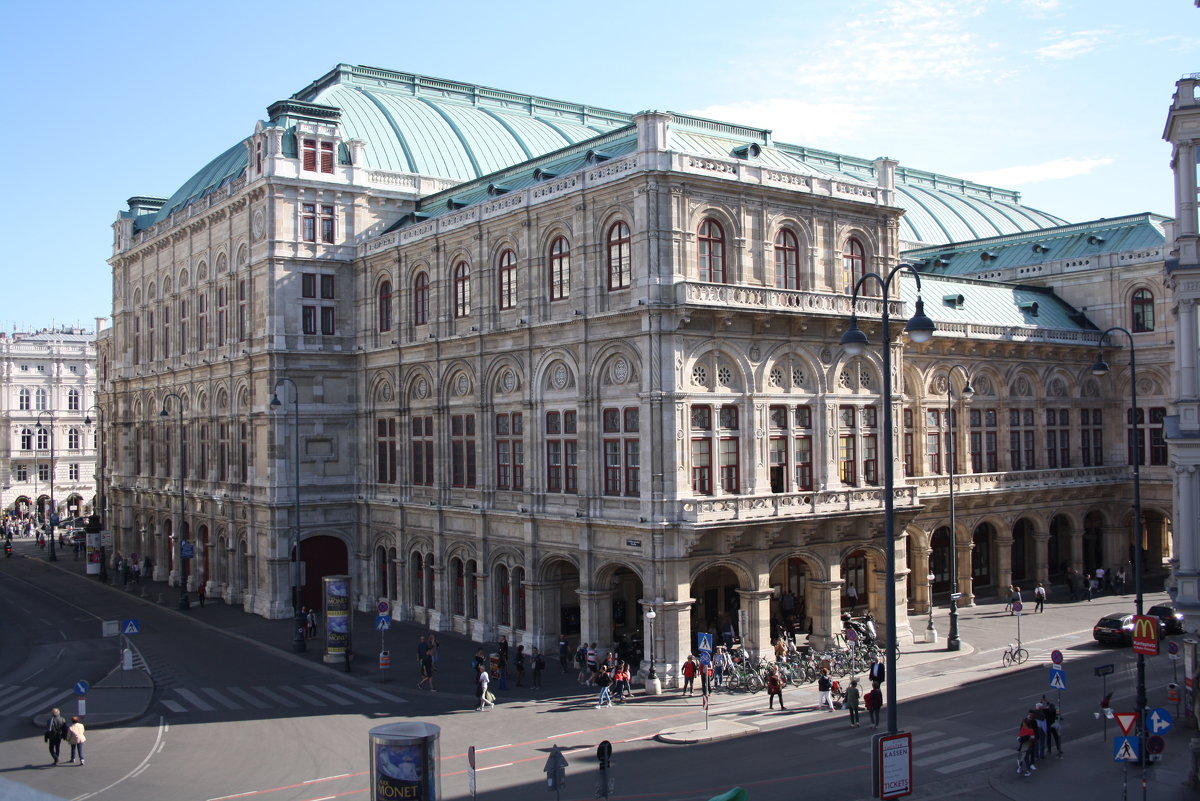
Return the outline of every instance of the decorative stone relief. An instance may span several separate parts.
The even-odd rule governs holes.
[[[930,395],[945,395],[948,387],[948,383],[945,376],[939,375],[934,378],[930,383]]]
[[[424,378],[420,378],[416,383],[414,390],[417,397],[423,399],[429,398],[429,386],[427,382]]]
[[[769,383],[772,387],[783,388],[783,371],[777,367],[771,369],[769,375]]]
[[[623,358],[618,358],[614,360],[611,371],[611,377],[614,384],[623,384],[629,379],[629,363]]]
[[[380,398],[385,401],[390,401],[392,397],[392,389],[390,384],[386,383],[381,386],[380,391]]]
[[[868,390],[872,387],[872,376],[871,371],[859,368],[859,385],[861,389]]]
[[[265,229],[265,218],[262,210],[260,209],[254,212],[252,219],[252,234],[255,240],[262,240]]]
[[[971,382],[974,389],[977,395],[990,396],[994,395],[995,391],[991,381],[987,376],[981,376]]]
[[[1012,394],[1017,397],[1029,397],[1032,393],[1031,386],[1027,378],[1023,376],[1019,376],[1013,384]]]
[[[793,367],[792,372],[792,384],[793,388],[804,388],[807,384],[807,378],[803,369],[799,367]]]
[[[729,388],[733,387],[733,372],[727,365],[721,365],[717,371],[718,382],[721,386]]]
[[[1099,384],[1095,379],[1089,378],[1083,384],[1081,388],[1081,396],[1084,397],[1093,398],[1100,397]]]
[[[1047,389],[1047,396],[1059,398],[1065,397],[1067,393],[1065,383],[1060,379],[1053,379],[1050,383]]]
[[[848,390],[851,389],[852,383],[850,369],[844,368],[839,375],[838,382],[840,388]]]
[[[516,376],[512,370],[505,370],[501,377],[500,384],[501,391],[505,393],[510,393],[514,392],[517,386]]]
[[[551,372],[550,379],[551,386],[557,390],[561,390],[566,387],[569,379],[569,374],[565,365],[560,362],[555,366]]]
[[[460,374],[457,378],[455,385],[455,391],[458,396],[462,397],[468,395],[471,390],[471,383],[468,377],[464,374]]]
[[[704,365],[698,364],[693,367],[692,374],[692,382],[694,385],[707,388],[709,385],[709,381],[707,368]]]
[[[827,365],[831,364],[833,359],[832,352],[828,347],[823,347],[819,355],[822,364]]]

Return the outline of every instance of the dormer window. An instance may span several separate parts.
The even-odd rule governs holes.
[[[302,152],[303,170],[308,171],[318,171],[324,173],[332,174],[334,161],[334,143],[323,141],[319,142],[314,139],[303,139],[302,144]]]

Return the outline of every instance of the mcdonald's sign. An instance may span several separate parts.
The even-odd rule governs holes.
[[[1159,654],[1159,637],[1160,621],[1156,616],[1143,615],[1133,617],[1133,627],[1132,646],[1134,653],[1155,656]]]

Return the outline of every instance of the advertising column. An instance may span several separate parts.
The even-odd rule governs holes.
[[[380,726],[370,730],[371,788],[371,801],[393,801],[397,799],[416,801],[436,801],[440,798],[438,778],[439,743],[440,727],[422,722],[406,722]]]
[[[340,663],[346,661],[351,653],[351,626],[352,620],[350,586],[352,578],[348,575],[332,575],[323,578],[323,596],[325,620],[326,644],[323,660],[327,663]]]

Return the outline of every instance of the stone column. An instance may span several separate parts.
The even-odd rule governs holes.
[[[1048,587],[1050,583],[1049,576],[1048,551],[1049,532],[1040,532],[1033,535],[1035,563],[1035,581],[1039,582]]]
[[[928,580],[931,564],[932,549],[924,549],[916,553],[917,559],[912,568],[914,591],[913,606],[915,614],[927,614],[932,606],[931,586]]]
[[[744,628],[739,620],[739,632],[745,652],[761,657],[773,652],[770,636],[770,626],[772,590],[744,590],[736,590],[741,600],[740,611],[746,619]]]
[[[810,641],[815,649],[824,650],[832,644],[835,634],[841,631],[840,614],[840,595],[844,583],[840,576],[840,566],[834,565],[831,570],[834,577],[831,581],[820,581],[809,578],[806,583],[807,590],[806,597],[807,612],[812,621],[812,633]]]
[[[683,600],[673,601],[655,600],[652,605],[657,614],[654,624],[653,656],[657,673],[664,688],[677,687],[681,684],[679,666],[691,651],[691,610],[695,599],[689,598]]]
[[[588,590],[580,589],[576,591],[580,601],[581,623],[581,637],[587,641],[597,643],[597,649],[611,649],[613,645],[612,624],[612,600],[613,594],[611,590]]]
[[[486,642],[495,639],[498,633],[496,623],[499,618],[497,614],[490,589],[489,574],[480,572],[475,574],[477,599],[476,607],[478,617],[468,620],[469,636],[476,641]],[[517,643],[515,637],[510,637],[510,641],[514,647]],[[510,613],[511,611],[511,600],[514,596],[510,595]]]
[[[1008,588],[1012,583],[1012,548],[1013,540],[1011,536],[1003,537],[998,535],[995,539],[995,560],[996,568],[995,572],[996,580],[995,585],[997,589],[998,597],[1007,602],[1008,598]]]
[[[963,608],[975,605],[975,596],[973,592],[973,578],[972,574],[974,541],[970,541],[964,544],[959,542],[956,554],[955,560],[958,577],[958,590],[962,596],[958,601],[958,608]]]
[[[445,568],[440,566],[428,566],[427,569],[432,573],[433,581],[433,607],[427,610],[428,618],[428,627],[434,631],[449,631],[453,625],[453,617],[449,594],[444,584]]]

